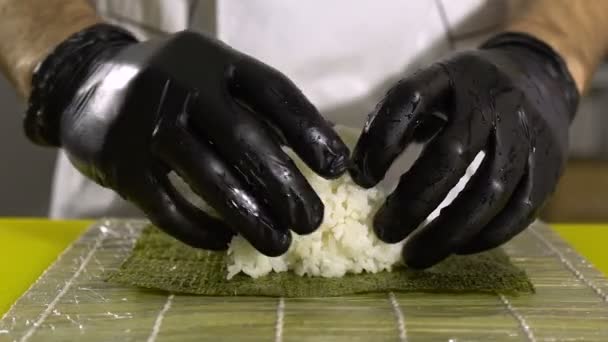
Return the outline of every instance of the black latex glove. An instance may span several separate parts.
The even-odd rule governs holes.
[[[409,236],[403,251],[404,261],[413,268],[424,268],[434,265],[453,253],[464,254],[483,251],[498,246],[512,238],[530,224],[549,195],[553,192],[566,160],[569,124],[575,112],[578,99],[576,88],[560,57],[542,42],[524,34],[503,34],[490,40],[479,49],[456,54],[400,81],[386,96],[369,119],[354,152],[354,165],[351,171],[355,181],[362,186],[371,187],[380,181],[395,158],[413,141],[427,141],[422,153],[412,167],[401,178],[398,186],[375,216],[374,229],[379,238],[394,244]],[[440,216],[424,227],[416,229],[440,203],[457,183],[480,150],[485,152],[485,158],[478,170],[452,204],[442,210]]]
[[[192,32],[182,32],[161,40],[137,43],[128,34],[108,25],[99,25],[72,38],[42,64],[32,84],[40,88],[32,94],[26,129],[32,139],[42,144],[62,146],[80,171],[101,185],[113,189],[143,210],[153,223],[180,240],[195,247],[223,250],[234,233],[240,233],[258,250],[267,255],[276,256],[286,251],[291,241],[289,229],[301,234],[313,232],[322,220],[324,207],[317,195],[281,147],[283,140],[316,172],[328,178],[337,177],[346,170],[349,151],[331,127],[291,81],[278,71],[215,40]],[[191,205],[173,187],[166,176],[173,169],[226,220],[228,226]]]

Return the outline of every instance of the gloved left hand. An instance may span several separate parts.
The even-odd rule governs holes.
[[[349,151],[328,123],[295,85],[279,71],[212,38],[190,31],[179,32],[157,40],[138,42],[127,32],[108,24],[99,24],[78,32],[57,47],[41,64],[32,81],[33,89],[25,122],[27,135],[36,143],[63,148],[76,168],[98,184],[111,189],[141,209],[154,224],[176,238],[195,247],[225,250],[233,234],[239,233],[262,253],[273,257],[285,253],[291,242],[291,230],[300,234],[311,233],[321,224],[324,211],[323,203],[282,147],[288,146],[317,173],[327,178],[334,178],[345,172]],[[167,174],[175,172],[225,220],[218,220],[192,205],[170,182]]]
[[[352,173],[355,181],[362,186],[371,187],[380,181],[396,157],[413,141],[427,141],[426,146],[416,162],[401,178],[399,185],[376,215],[374,222],[375,231],[380,239],[393,244],[409,236],[403,251],[404,260],[410,267],[426,269],[454,253],[463,254],[487,250],[508,241],[531,223],[542,205],[555,188],[566,160],[569,124],[575,113],[578,100],[578,91],[560,56],[544,43],[525,34],[507,33],[495,37],[478,49],[457,54],[418,72],[398,83],[388,94],[370,117],[354,151]],[[425,227],[416,229],[440,203],[457,183],[480,151],[486,152],[484,160],[459,196]]]

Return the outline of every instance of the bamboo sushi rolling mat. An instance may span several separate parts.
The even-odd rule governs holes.
[[[608,341],[608,280],[545,225],[536,224],[504,247],[514,263],[527,271],[537,290],[537,294],[516,296],[475,294],[387,293],[327,298],[212,297],[175,295],[120,286],[103,281],[108,272],[117,269],[130,252],[145,222],[137,221],[103,221],[95,224],[54,263],[11,308],[0,322],[0,341],[190,341],[503,341],[562,341],[567,340]]]

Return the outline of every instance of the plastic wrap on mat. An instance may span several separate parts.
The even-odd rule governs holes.
[[[0,341],[175,341],[194,340],[225,341],[292,341],[296,340],[325,341],[451,341],[608,341],[608,280],[544,225],[536,224],[507,245],[505,249],[515,263],[527,271],[536,287],[537,294],[512,297],[503,295],[461,294],[391,293],[328,298],[307,298],[289,299],[279,298],[182,296],[118,286],[102,281],[107,272],[116,269],[129,253],[145,222],[108,220],[97,223],[77,242],[66,251],[14,305],[0,322]]]

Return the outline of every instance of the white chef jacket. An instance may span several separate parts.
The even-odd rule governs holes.
[[[278,69],[290,78],[331,122],[361,128],[366,117],[389,87],[409,72],[433,62],[452,50],[473,47],[499,29],[520,2],[503,0],[324,0],[219,0],[213,1],[197,0],[97,0],[95,4],[100,14],[108,21],[122,26],[132,31],[141,39],[152,39],[189,28],[212,34],[229,45]],[[101,187],[81,175],[70,163],[64,153],[60,152],[54,178],[50,217],[55,218],[141,216],[140,212],[112,191]]]

